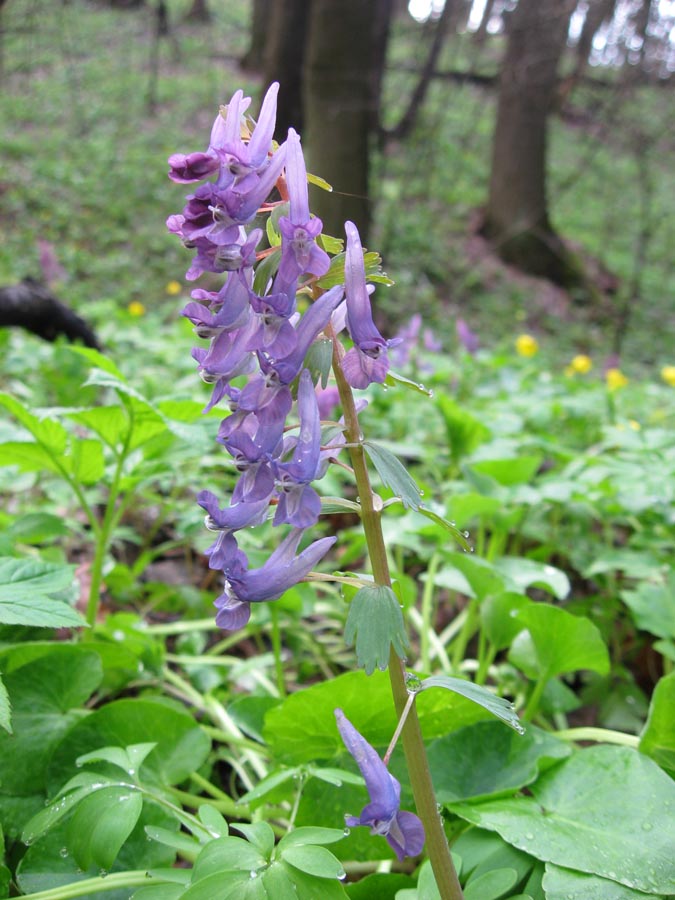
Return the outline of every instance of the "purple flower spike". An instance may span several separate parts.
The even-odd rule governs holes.
[[[169,159],[170,170],[169,178],[178,183],[190,183],[201,180],[220,168],[221,164],[219,151],[222,147],[222,143],[235,128],[238,135],[241,116],[250,102],[250,98],[243,98],[243,93],[239,89],[233,97],[229,105],[226,119],[219,113],[215,120],[212,128],[209,146],[204,153],[199,152],[188,154],[173,154]]]
[[[310,527],[318,521],[321,505],[319,496],[309,483],[325,472],[326,465],[321,454],[321,427],[317,400],[309,370],[304,369],[300,377],[298,391],[298,408],[300,420],[300,430],[291,462],[274,464],[279,501],[274,519],[274,525],[289,524],[302,528]]]
[[[386,341],[379,332],[373,321],[369,293],[366,283],[363,250],[356,225],[348,221],[345,225],[347,240],[345,263],[345,281],[347,313],[347,327],[355,346],[343,358],[342,365],[345,376],[350,385],[360,390],[374,382],[381,383],[385,380],[389,367],[387,348],[390,342]]]
[[[335,542],[335,537],[321,538],[310,545],[296,557],[296,550],[303,533],[303,529],[294,529],[279,545],[262,567],[252,570],[248,570],[246,556],[240,550],[234,564],[225,571],[225,590],[215,602],[218,612],[215,620],[219,627],[230,631],[243,626],[250,618],[250,603],[275,600],[307,575]]]
[[[282,251],[278,274],[286,280],[290,281],[305,273],[320,276],[326,273],[330,266],[330,259],[327,253],[316,245],[315,240],[322,231],[322,219],[310,217],[306,168],[299,137],[292,127],[288,132],[287,145],[286,175],[290,204],[289,217],[283,216],[279,218],[279,227],[282,237]]]
[[[400,860],[408,856],[415,856],[422,852],[425,839],[423,825],[418,816],[412,813],[400,810],[400,784],[389,772],[385,764],[374,749],[353,726],[345,716],[341,709],[336,709],[335,714],[339,732],[346,747],[355,760],[364,779],[370,798],[370,803],[365,806],[359,817],[345,815],[345,822],[349,827],[363,825],[370,827],[371,833],[384,836]]]

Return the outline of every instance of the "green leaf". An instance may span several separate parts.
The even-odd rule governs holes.
[[[547,863],[543,883],[547,900],[661,900],[654,893],[647,894],[619,884],[613,881],[594,875],[589,875]]]
[[[70,452],[66,458],[69,470],[77,482],[84,485],[96,484],[103,476],[105,469],[105,463],[102,444],[98,440],[90,439],[78,439],[71,442]]]
[[[444,803],[510,795],[534,782],[542,771],[549,768],[553,763],[570,755],[569,745],[530,725],[522,736],[503,728],[498,722],[486,721],[466,727],[436,740],[429,746],[428,757],[437,800]]]
[[[203,823],[213,836],[220,837],[226,837],[229,833],[228,825],[221,813],[208,803],[199,807],[198,814],[199,819]]]
[[[226,900],[233,898],[242,898],[242,900],[252,900],[252,895],[248,893],[250,878],[249,872],[237,871],[216,872],[192,885],[181,895],[181,900]]]
[[[531,587],[537,587],[546,590],[561,600],[568,596],[570,589],[569,579],[564,572],[550,565],[541,563],[527,558],[521,558],[508,556],[498,559],[495,563],[496,570],[506,576],[513,584],[516,590],[522,592]]]
[[[266,822],[256,822],[251,824],[238,823],[231,826],[244,835],[251,845],[255,847],[268,862],[271,858],[275,843],[275,835],[270,825]]]
[[[374,746],[386,748],[398,722],[391,701],[391,690],[388,676],[377,670],[369,677],[363,671],[349,672],[290,695],[279,705],[266,714],[264,734],[271,751],[277,760],[293,765],[316,762],[323,759],[333,760],[344,751],[335,723],[334,709],[340,707],[358,731],[364,735]],[[438,691],[424,691],[416,699],[417,711],[424,737],[429,740],[488,717],[489,713],[481,707],[457,694]]]
[[[40,647],[42,655],[18,667],[12,665],[13,653],[7,654],[4,662],[5,684],[13,705],[13,736],[0,732],[0,771],[2,775],[2,790],[4,794],[24,797],[45,791],[47,764],[58,741],[81,716],[80,712],[71,711],[85,702],[99,685],[102,677],[101,663],[97,654],[82,647],[62,643]],[[32,811],[28,806],[26,819]],[[57,788],[65,783],[63,778]]]
[[[422,394],[428,397],[433,397],[433,391],[422,384],[411,380],[399,374],[389,370],[384,383],[388,386],[394,387],[399,385],[413,392]]]
[[[347,884],[345,888],[350,900],[389,900],[393,897],[398,897],[398,892],[408,889],[414,890],[415,883],[411,877],[400,873],[375,873],[366,876],[353,883]]]
[[[247,875],[251,871],[256,871],[265,867],[268,861],[259,850],[247,841],[237,837],[229,836],[212,840],[205,845],[194,864],[193,881],[197,881],[216,873],[223,873],[233,871],[246,871]]]
[[[11,720],[11,706],[8,693],[1,677],[0,680],[0,727],[1,727],[11,734],[12,733]]]
[[[0,393],[0,405],[4,406],[33,436],[44,448],[50,455],[58,457],[64,452],[68,439],[68,434],[66,430],[59,422],[49,418],[42,419],[28,410],[24,405],[10,395]]]
[[[307,826],[296,828],[286,834],[280,841],[277,848],[280,852],[286,848],[293,846],[316,844],[325,844],[334,843],[343,839],[345,835],[343,830],[328,828]]]
[[[400,497],[401,501],[406,508],[419,509],[421,493],[414,480],[396,456],[380,445],[365,440],[363,445],[378,473],[384,485],[390,489],[396,496]]]
[[[525,732],[515,711],[515,707],[511,702],[497,696],[484,687],[471,682],[450,676],[439,675],[429,677],[423,680],[419,689],[419,692],[435,687],[443,688],[461,695],[482,707],[520,734]]]
[[[461,834],[459,838],[453,845],[453,850],[458,853],[462,860],[461,871],[463,879],[475,878],[487,872],[502,868],[509,868],[515,870],[518,874],[518,881],[523,882],[532,871],[536,861],[530,856],[516,849],[507,843],[497,834],[477,828],[471,828]]]
[[[205,761],[210,749],[210,740],[189,714],[164,703],[146,699],[124,699],[109,703],[78,722],[54,751],[50,765],[50,781],[56,790],[72,775],[76,759],[89,752],[99,750],[101,746],[113,746],[126,747],[132,744],[155,743],[155,748],[146,758],[144,764],[145,778],[151,777],[161,785],[173,785],[182,782]]]
[[[23,515],[14,520],[8,529],[8,533],[14,541],[22,543],[35,544],[47,543],[68,533],[68,528],[62,517],[43,512],[36,512]]]
[[[137,774],[139,769],[147,755],[154,749],[157,743],[144,743],[130,746],[126,748],[116,747],[104,747],[78,757],[76,763],[77,767],[90,762],[106,761],[121,769],[127,774],[133,777]]]
[[[439,394],[436,401],[445,423],[451,457],[455,463],[474,451],[477,447],[489,437],[490,431],[478,420],[460,406],[446,394]]]
[[[323,388],[325,389],[327,385],[332,363],[332,357],[333,345],[331,340],[321,338],[312,342],[308,351],[305,357],[304,365],[308,368],[312,376],[312,380],[316,384],[320,381]]]
[[[605,675],[609,671],[610,665],[608,650],[597,627],[586,617],[576,616],[560,608],[538,603],[534,603],[518,611],[516,618],[527,629],[533,645],[539,677],[551,678],[556,675],[586,669]],[[519,649],[514,641],[509,658],[518,666]]]
[[[383,585],[370,585],[359,589],[350,604],[345,629],[345,642],[349,646],[355,643],[358,665],[364,668],[368,676],[377,668],[385,670],[389,664],[390,647],[392,646],[399,657],[404,658],[408,643],[401,608],[396,596],[391,588]]]
[[[280,852],[283,861],[304,872],[315,877],[328,879],[344,877],[345,873],[341,863],[332,853],[323,847],[310,844],[298,844],[290,846],[286,845]]]
[[[126,438],[129,428],[129,418],[123,406],[115,406],[105,406],[82,410],[69,414],[70,418],[94,432],[112,449],[116,449]]]
[[[518,873],[512,868],[501,868],[486,872],[468,882],[464,890],[464,900],[498,900],[503,897],[514,887],[518,880]]]
[[[131,900],[181,900],[184,894],[184,887],[181,885],[175,885],[164,883],[160,884],[152,885],[140,888],[131,895]]]
[[[439,525],[451,534],[457,542],[467,551],[472,549],[470,544],[466,536],[455,524],[434,511],[424,504],[420,503],[416,510],[423,516]]]
[[[140,816],[143,803],[141,794],[137,791],[124,787],[115,786],[97,791],[81,801],[69,823],[68,833],[69,837],[68,845],[75,859],[82,868],[86,870],[93,864],[108,871],[117,857],[122,846],[133,830]]]
[[[37,627],[80,627],[86,624],[78,612],[65,603],[49,596],[64,590],[72,584],[74,567],[60,564],[47,563],[37,560],[6,557],[0,559],[0,623],[14,625],[31,625]]]
[[[672,852],[675,830],[672,810],[675,806],[675,783],[644,755],[624,747],[598,746],[576,752],[567,760],[545,773],[529,789],[532,795],[475,804],[450,804],[451,811],[479,827],[498,832],[508,843],[541,860],[596,875],[645,892],[670,894],[675,890],[675,857]]]
[[[639,584],[635,590],[621,592],[621,597],[629,607],[637,627],[661,638],[668,639],[675,638],[675,571],[671,571],[666,579],[658,582],[654,581],[645,581]]]
[[[477,462],[471,463],[471,468],[478,473],[491,477],[502,486],[510,486],[527,483],[533,478],[540,466],[542,459],[542,455],[529,455],[506,459],[492,460],[481,460]]]
[[[533,602],[524,594],[509,592],[504,592],[496,595],[487,596],[481,604],[480,614],[484,632],[489,641],[499,650],[507,648],[522,629],[522,625],[516,617],[517,613]]]
[[[16,466],[22,471],[47,471],[59,473],[59,469],[54,459],[54,455],[38,443],[32,442],[9,441],[0,444],[0,466]]]
[[[114,362],[99,351],[92,348],[84,347],[80,345],[68,345],[67,349],[71,352],[82,357],[88,361],[91,365],[111,374],[122,381],[126,379]]]
[[[675,671],[660,679],[655,688],[651,699],[648,718],[641,736],[639,750],[649,756],[663,768],[675,775],[675,717],[673,713],[675,709]]]
[[[280,785],[297,778],[301,770],[300,767],[293,767],[274,772],[264,777],[256,784],[254,788],[244,794],[241,799],[241,802],[249,804],[258,800],[272,792]]]

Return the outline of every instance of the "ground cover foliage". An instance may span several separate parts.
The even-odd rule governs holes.
[[[145,60],[144,21],[77,4],[55,7],[32,3],[33,29],[53,29],[55,43],[37,44],[32,28],[9,30],[5,63],[13,86],[1,103],[24,128],[5,135],[10,167],[4,280],[34,272],[36,222],[69,276],[60,289],[101,333],[105,354],[4,331],[0,437],[0,674],[0,817],[3,839],[0,896],[158,898],[436,898],[429,863],[397,862],[385,841],[361,828],[343,829],[344,815],[364,806],[365,789],[335,727],[335,707],[383,754],[396,726],[382,648],[369,642],[368,624],[354,616],[356,590],[347,583],[299,583],[274,604],[257,604],[249,625],[231,635],[215,628],[212,602],[220,586],[202,557],[209,540],[193,495],[206,483],[227,495],[237,480],[215,441],[220,414],[201,414],[210,388],[195,382],[191,328],[176,313],[189,297],[181,282],[187,259],[163,233],[162,219],[180,205],[180,191],[165,181],[166,157],[178,148],[201,147],[224,90],[217,75],[181,71],[182,93],[170,82],[189,54],[161,78],[158,118],[145,126],[144,98],[132,63]],[[409,632],[407,668],[428,684],[415,701],[444,823],[466,898],[634,900],[675,895],[673,812],[675,805],[675,634],[673,389],[652,365],[645,378],[605,376],[601,354],[573,359],[524,337],[512,309],[507,341],[481,333],[482,350],[443,331],[443,352],[412,326],[392,367],[408,379],[370,388],[362,422],[383,501],[401,495],[382,518],[388,555]],[[321,483],[323,532],[339,538],[322,571],[361,572],[367,549],[358,520],[328,498],[358,501],[351,473],[333,468]],[[85,41],[94,25],[116,32],[129,81],[107,78]],[[479,688],[513,701],[525,728],[523,736],[496,720]],[[263,564],[274,539],[269,522],[242,538],[250,561]],[[413,798],[399,748],[390,761],[408,810]],[[79,90],[89,80],[104,85],[94,105]],[[401,253],[403,289],[410,290],[410,250]],[[231,34],[244,36],[245,20],[232,5]],[[72,83],[67,114],[56,86]],[[391,457],[400,460],[421,490],[421,499]],[[399,276],[393,249],[387,274]],[[344,640],[351,615],[353,647]]]

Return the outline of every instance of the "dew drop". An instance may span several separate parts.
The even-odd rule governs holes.
[[[338,880],[342,881],[346,880],[347,875],[344,869],[342,869],[338,872],[337,876]]]
[[[130,768],[129,770],[128,768],[128,773],[130,776],[134,776],[136,773],[136,769],[134,768]]]
[[[34,842],[35,838],[32,836],[28,836],[22,841],[25,845],[30,847]]]
[[[419,489],[419,496],[422,497],[423,497],[425,493],[423,489]]]
[[[343,835],[346,837],[350,835],[351,831],[349,827],[345,826],[343,830]]]
[[[65,847],[63,847],[59,850],[59,854],[61,858],[67,858],[69,854],[69,850]]]
[[[258,872],[255,870],[251,870],[249,873],[249,877],[252,879],[254,879],[258,877]]]
[[[529,832],[525,834],[525,839],[529,841],[533,840],[534,839],[534,835],[531,833]]]
[[[103,868],[102,867],[99,871],[99,877],[102,878],[106,878],[109,874],[107,870]]]

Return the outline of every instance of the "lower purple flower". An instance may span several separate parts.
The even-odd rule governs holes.
[[[365,806],[359,817],[345,815],[345,824],[351,827],[362,825],[370,827],[372,834],[384,836],[400,861],[408,856],[415,856],[422,852],[425,839],[424,829],[421,820],[413,813],[400,810],[400,783],[389,772],[386,765],[374,749],[347,719],[341,709],[336,709],[335,713],[339,732],[346,747],[355,760],[364,779],[370,798],[370,803]]]
[[[328,537],[317,540],[296,556],[296,551],[304,530],[295,528],[279,545],[260,569],[249,569],[246,556],[242,551],[238,551],[231,566],[225,570],[225,585],[223,593],[214,601],[217,608],[216,624],[227,631],[243,627],[249,620],[251,603],[276,600],[291,587],[303,580],[336,541],[336,537]]]

